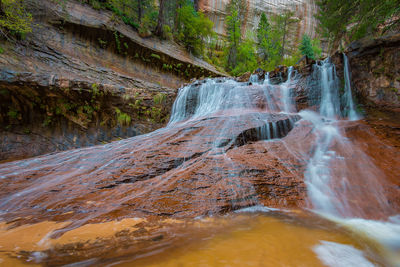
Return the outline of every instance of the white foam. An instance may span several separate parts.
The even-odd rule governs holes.
[[[235,211],[235,213],[249,213],[264,212],[279,211],[283,211],[283,210],[275,208],[272,208],[261,205],[256,205],[254,206],[248,207],[240,209]]]
[[[321,241],[320,244],[314,247],[313,250],[321,261],[324,264],[331,267],[347,267],[351,266],[364,267],[374,267],[375,265],[369,261],[364,255],[363,252],[357,249],[352,246],[326,241]]]

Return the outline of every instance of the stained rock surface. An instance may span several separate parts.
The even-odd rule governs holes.
[[[33,14],[34,24],[33,31],[25,40],[15,43],[2,41],[1,45],[5,50],[0,56],[0,161],[7,161],[35,156],[51,152],[94,145],[150,132],[165,125],[178,88],[193,78],[216,76],[225,76],[209,64],[191,55],[183,48],[173,43],[153,38],[141,38],[135,30],[118,19],[109,11],[92,9],[89,5],[75,1],[61,2],[33,0],[28,2],[28,11]]]

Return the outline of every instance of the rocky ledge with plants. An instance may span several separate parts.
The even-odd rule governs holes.
[[[0,60],[0,161],[34,156],[50,152],[98,144],[149,132],[165,125],[178,88],[192,78],[219,76],[225,75],[206,62],[191,55],[185,48],[167,40],[162,40],[155,37],[142,38],[138,32],[111,11],[102,9],[96,10],[90,5],[77,1],[47,1],[30,0],[22,2],[4,2],[2,8],[7,12],[7,8],[12,8],[13,13],[7,13],[7,21],[12,24],[1,25]]]

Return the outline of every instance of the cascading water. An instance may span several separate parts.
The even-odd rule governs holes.
[[[396,265],[400,263],[399,258],[395,256],[400,246],[400,226],[392,219],[398,216],[392,208],[378,180],[384,176],[365,153],[364,153],[342,134],[341,126],[353,120],[360,118],[355,111],[350,88],[350,77],[347,57],[344,54],[344,73],[345,79],[344,106],[340,107],[339,81],[336,75],[335,66],[331,63],[329,58],[316,64],[314,70],[314,75],[319,81],[321,95],[320,114],[308,111],[299,112],[303,119],[311,122],[314,128],[313,132],[316,138],[313,150],[314,152],[308,164],[305,174],[305,179],[307,184],[309,199],[314,210],[324,216],[342,224],[361,235],[366,236],[384,245],[390,251],[386,256],[391,264]],[[386,222],[363,219],[367,217],[367,211],[359,208],[359,203],[365,196],[369,196],[369,201],[386,216]],[[321,245],[323,252],[325,248]],[[389,231],[392,235],[388,235]]]
[[[292,99],[290,96],[290,86],[293,81],[292,82],[293,68],[292,66],[288,68],[288,76],[287,81],[280,86],[281,88],[281,96],[283,104],[283,111],[287,113],[289,113],[293,111],[292,109],[293,103],[292,104]]]
[[[351,76],[349,66],[348,57],[343,52],[344,69],[345,89],[344,97],[345,99],[345,104],[346,102],[344,109],[345,116],[347,116],[349,120],[358,120],[359,116],[355,110],[352,96],[351,85]]]
[[[351,93],[348,59],[344,54],[344,93],[336,73],[336,68],[329,58],[314,65],[311,78],[315,85],[308,93],[315,106],[314,111],[308,110],[297,111],[295,97],[298,78],[292,66],[288,70],[287,80],[279,84],[266,73],[264,81],[259,80],[258,75],[252,75],[247,83],[237,82],[231,79],[207,79],[181,88],[172,109],[171,117],[167,127],[148,134],[101,146],[70,151],[0,165],[0,183],[10,194],[0,194],[0,216],[6,216],[11,221],[27,217],[26,209],[37,220],[57,220],[66,216],[72,222],[70,230],[93,220],[100,221],[114,215],[116,219],[135,216],[178,215],[196,217],[254,206],[245,210],[273,210],[260,205],[287,207],[304,205],[302,192],[306,191],[309,209],[332,220],[358,234],[382,245],[389,263],[396,265],[400,262],[393,252],[399,250],[400,238],[399,216],[386,196],[381,180],[376,179],[385,175],[366,154],[346,136],[346,131],[358,117],[355,111]],[[321,261],[331,266],[341,255],[348,258],[342,262],[369,266],[361,251],[350,246],[322,240],[314,249]],[[301,187],[304,179],[307,189]],[[384,219],[377,222],[374,218]]]

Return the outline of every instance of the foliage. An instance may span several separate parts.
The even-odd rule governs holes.
[[[257,29],[258,49],[258,53],[261,59],[265,61],[270,57],[269,53],[271,48],[271,41],[270,37],[271,33],[271,27],[268,21],[268,19],[264,12],[262,13],[259,24]]]
[[[152,53],[150,56],[159,60],[162,58],[157,54]]]
[[[318,38],[314,38],[311,42],[313,51],[314,53],[315,59],[319,59],[321,56],[322,52],[321,43],[319,39]]]
[[[162,28],[163,26],[162,34],[162,38],[166,39],[167,40],[173,40],[173,35],[171,29],[169,25],[163,25]]]
[[[117,116],[117,120],[120,125],[124,126],[129,126],[131,121],[131,117],[126,113],[123,112],[119,109],[115,107],[115,111]]]
[[[140,23],[139,32],[140,34],[145,35],[151,35],[151,32],[155,29],[157,22],[158,11],[153,10],[145,13]]]
[[[196,12],[192,4],[191,3],[187,3],[177,10],[177,32],[176,36],[177,40],[183,43],[188,50],[192,52],[196,55],[202,55],[204,51],[204,43],[206,38],[212,35],[212,30],[213,24],[204,14],[200,12]]]
[[[302,55],[304,55],[309,58],[315,60],[314,50],[313,49],[310,37],[308,35],[304,34],[302,40],[301,44],[299,48],[300,52],[301,50]]]
[[[355,0],[351,1],[345,0],[317,0],[317,4],[319,7],[319,11],[317,18],[320,23],[320,29],[324,37],[329,39],[332,42],[336,42],[346,36],[353,40],[361,38],[367,35],[376,33],[379,25],[392,18],[400,14],[400,4],[398,0]],[[398,19],[393,22],[399,24],[400,20]]]
[[[282,63],[283,59],[282,50],[282,44],[283,30],[281,29],[282,15],[275,15],[271,16],[271,22],[270,24],[265,14],[262,14],[261,16],[259,25],[257,30],[258,48],[258,55],[261,61],[261,65],[264,69],[269,70],[274,68],[278,65]]]
[[[114,34],[116,46],[118,53],[122,54],[120,53],[122,52],[121,45],[120,36],[118,32],[116,31],[114,31]]]
[[[250,36],[250,33],[247,33],[247,37],[242,41],[238,47],[237,58],[238,62],[236,66],[231,72],[233,75],[237,76],[249,71],[251,72],[255,70],[258,66],[255,48],[255,42],[252,36]]]
[[[315,60],[319,58],[320,58],[322,50],[320,46],[320,40],[316,38],[312,40],[311,39],[307,34],[303,35],[302,41],[299,47],[299,49],[302,55],[306,56],[311,59]]]
[[[160,105],[166,101],[166,94],[162,93],[160,93],[156,94],[153,98],[153,101],[155,105]]]
[[[293,66],[297,64],[297,63],[301,58],[301,54],[299,50],[295,52],[290,56],[286,57],[283,59],[283,63],[282,64],[286,66]]]
[[[281,43],[281,47],[279,53],[282,59],[286,54],[287,54],[293,51],[288,50],[288,38],[287,38],[290,31],[293,26],[296,26],[299,21],[300,20],[294,17],[294,12],[286,9],[280,14],[275,14],[272,18],[274,22],[273,26],[273,31],[277,37],[275,38],[279,38]]]
[[[24,0],[0,0],[0,26],[2,29],[1,33],[6,36],[5,30],[10,32],[15,35],[22,36],[32,31],[32,15],[26,11],[25,6]]]
[[[241,39],[241,31],[240,24],[239,13],[236,7],[233,4],[230,10],[230,14],[226,17],[227,37],[227,46],[225,51],[225,55],[226,59],[225,68],[229,71],[233,70],[236,66],[238,62],[237,61],[237,57],[238,49]]]

